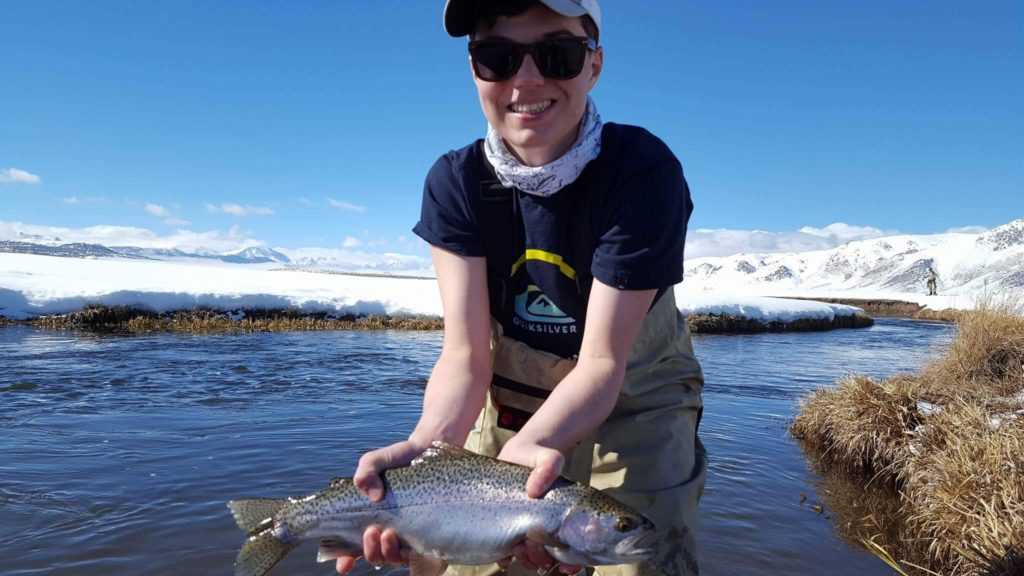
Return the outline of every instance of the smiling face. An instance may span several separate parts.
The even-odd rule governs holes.
[[[579,124],[586,109],[588,94],[596,83],[601,71],[603,60],[603,48],[589,53],[583,70],[577,77],[566,80],[552,80],[541,75],[531,56],[527,55],[516,75],[506,81],[494,82],[483,81],[474,75],[482,109],[489,123],[503,139],[511,152],[523,163],[530,166],[538,166],[549,163],[564,154],[576,140]],[[586,37],[581,18],[571,18],[559,15],[538,2],[521,14],[509,17],[499,16],[492,27],[479,27],[473,39],[501,38],[524,44],[528,44],[552,37],[565,36]]]

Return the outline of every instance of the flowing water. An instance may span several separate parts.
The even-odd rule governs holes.
[[[422,389],[442,342],[439,332],[349,332],[218,335],[101,336],[14,327],[0,332],[0,575],[71,573],[78,575],[145,574],[229,574],[244,534],[236,528],[224,503],[238,497],[300,495],[324,488],[331,477],[350,475],[361,452],[400,439],[410,431],[418,414]],[[891,574],[882,562],[840,539],[830,519],[811,510],[817,480],[786,430],[802,395],[854,371],[880,377],[915,369],[939,352],[952,335],[947,325],[883,319],[870,329],[811,333],[694,337],[707,379],[701,435],[711,455],[709,482],[701,506],[700,557],[703,575]],[[307,545],[290,554],[271,574],[332,575],[334,566],[315,564],[315,546]]]

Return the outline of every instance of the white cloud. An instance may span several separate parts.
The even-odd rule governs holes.
[[[342,247],[347,249],[352,248],[357,248],[362,245],[362,241],[357,238],[351,236],[347,236],[342,243]]]
[[[849,225],[838,221],[823,228],[818,228],[807,226],[800,228],[799,232],[819,237],[832,239],[836,241],[843,242],[876,238],[887,235],[892,235],[893,233],[887,233],[877,228]]]
[[[298,198],[298,202],[306,206],[311,206],[314,204],[311,200],[304,196]]]
[[[145,204],[145,210],[151,214],[160,217],[166,218],[171,216],[171,212],[161,205],[150,203]]]
[[[168,218],[163,221],[163,224],[170,226],[185,226],[189,225],[189,222],[181,219],[173,218]]]
[[[370,253],[357,250],[343,249],[331,249],[315,247],[293,249],[274,248],[286,255],[294,262],[313,264],[331,269],[364,272],[382,272],[402,274],[433,275],[431,259],[421,256],[396,253]]]
[[[63,203],[75,205],[90,203],[103,203],[108,202],[108,199],[104,197],[90,197],[80,198],[76,196],[71,196],[69,197],[65,197],[60,199]]]
[[[807,226],[792,232],[769,232],[757,230],[705,229],[690,230],[687,235],[686,252],[686,259],[708,256],[724,256],[742,253],[772,253],[795,252],[830,249],[852,241],[869,239],[899,234],[895,231],[886,231],[871,227],[854,226],[843,223],[835,223],[822,228]]]
[[[345,211],[358,213],[362,213],[366,212],[366,207],[353,204],[347,201],[341,200],[328,199],[327,203],[331,206],[339,209]]]
[[[14,183],[37,184],[41,182],[41,178],[39,176],[17,168],[8,168],[6,169],[0,170],[0,182]]]
[[[212,212],[222,212],[241,217],[252,215],[273,215],[274,211],[270,208],[247,205],[243,205],[232,203],[222,203],[219,207],[209,203],[205,205],[207,211]]]
[[[945,233],[955,233],[976,234],[980,234],[988,231],[990,228],[984,226],[976,225],[971,225],[967,226],[950,228]]]

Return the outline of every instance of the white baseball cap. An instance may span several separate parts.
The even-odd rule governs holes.
[[[444,25],[448,34],[454,37],[466,36],[474,32],[480,5],[489,0],[447,0],[444,11]],[[597,0],[538,0],[553,11],[567,17],[578,17],[589,15],[593,20],[599,31],[601,26],[601,11]]]

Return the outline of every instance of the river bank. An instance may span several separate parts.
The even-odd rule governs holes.
[[[443,319],[437,316],[341,315],[310,312],[299,309],[249,309],[227,310],[204,308],[160,312],[127,306],[107,306],[94,305],[64,314],[56,314],[16,320],[0,317],[0,327],[22,325],[45,329],[137,334],[160,332],[216,333],[351,330],[443,330]],[[823,315],[806,312],[786,318],[776,316],[766,319],[761,315],[752,317],[725,313],[700,313],[686,316],[691,331],[702,334],[821,331],[842,328],[861,328],[873,325],[873,319],[861,313]]]
[[[838,509],[845,510],[844,530],[868,548],[900,560],[906,574],[940,574],[952,576],[1008,576],[1024,574],[1024,340],[1024,322],[1020,307],[1003,306],[956,314],[957,334],[945,355],[924,366],[918,374],[902,374],[878,381],[857,374],[839,382],[837,387],[819,390],[806,399],[791,427],[791,434],[802,440],[810,458],[838,485],[842,476],[859,489],[837,491]]]
[[[869,316],[875,318],[884,317],[901,318],[953,322],[956,318],[959,311],[952,309],[943,309],[937,310],[929,308],[919,303],[902,300],[888,299],[831,297],[816,297],[782,296],[780,297],[799,300],[810,300],[859,307]]]

